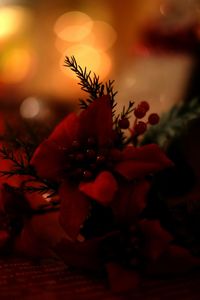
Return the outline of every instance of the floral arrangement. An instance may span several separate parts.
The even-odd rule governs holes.
[[[162,170],[173,168],[174,164],[157,144],[149,143],[142,146],[142,137],[149,127],[154,127],[159,121],[159,116],[155,113],[149,113],[150,107],[146,100],[136,104],[130,100],[128,107],[123,109],[119,115],[116,111],[115,93],[112,80],[105,84],[99,82],[99,77],[78,66],[74,57],[66,58],[65,62],[67,67],[71,68],[76,74],[80,81],[81,88],[88,93],[88,99],[80,100],[81,110],[79,114],[71,113],[55,128],[48,138],[43,141],[36,147],[32,147],[31,142],[18,141],[19,145],[18,149],[14,151],[11,144],[4,144],[1,149],[2,163],[8,162],[7,168],[0,172],[6,177],[15,177],[15,185],[8,184],[5,180],[1,187],[0,198],[0,246],[2,254],[7,254],[12,252],[25,254],[34,257],[59,256],[69,265],[76,267],[97,270],[107,274],[112,289],[117,292],[126,291],[137,286],[141,278],[149,274],[163,273],[183,269],[183,260],[185,268],[199,264],[199,260],[191,255],[187,249],[177,244],[172,234],[162,226],[158,218],[148,217],[147,211],[149,195],[155,174],[159,174]],[[134,116],[134,122],[129,120]]]

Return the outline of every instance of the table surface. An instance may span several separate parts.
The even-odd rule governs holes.
[[[170,299],[191,300],[200,300],[200,273],[194,273],[191,277],[191,274],[187,276],[170,279],[145,280],[137,290],[125,295],[117,295],[112,293],[109,289],[106,282],[102,279],[95,277],[76,270],[70,270],[61,260],[51,260],[33,261],[23,258],[0,258],[0,300],[58,300],[64,299],[71,300],[128,300],[132,299],[137,300],[166,300]]]

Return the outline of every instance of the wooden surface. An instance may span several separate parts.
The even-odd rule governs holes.
[[[200,277],[197,273],[190,276],[180,278],[160,280],[145,280],[139,288],[131,293],[124,295],[115,295],[108,289],[106,281],[97,277],[87,275],[83,272],[70,270],[62,261],[57,260],[45,260],[38,262],[34,262],[26,259],[15,258],[0,259],[0,300],[60,300],[64,299],[69,300],[129,300],[133,299],[138,300],[142,300],[146,299],[151,300],[166,300],[170,299],[191,300],[200,300]]]

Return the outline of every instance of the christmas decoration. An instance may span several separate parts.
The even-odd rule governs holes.
[[[69,265],[81,268],[94,269],[107,274],[112,289],[116,292],[126,291],[137,286],[144,275],[175,271],[176,261],[180,265],[183,261],[186,270],[199,264],[199,260],[190,254],[189,250],[179,244],[168,227],[161,224],[159,216],[153,216],[154,202],[151,207],[151,196],[156,186],[155,179],[165,170],[174,170],[174,164],[166,155],[156,143],[148,143],[148,129],[156,130],[159,117],[156,113],[150,111],[150,107],[147,101],[143,101],[136,105],[132,100],[120,114],[116,113],[116,93],[113,86],[113,81],[103,84],[97,75],[91,76],[91,73],[79,66],[74,57],[67,57],[65,63],[79,78],[81,88],[89,94],[87,100],[80,100],[81,110],[80,114],[70,113],[55,128],[48,138],[36,145],[30,141],[26,142],[18,140],[18,148],[14,151],[12,143],[5,143],[0,150],[3,162],[9,161],[9,165],[1,172],[5,179],[1,186],[0,203],[0,247],[2,253],[6,254],[12,252],[22,253],[35,257],[59,256]],[[6,182],[6,176],[15,178],[15,184],[11,185]],[[142,145],[141,136],[146,133],[143,141],[147,144]],[[131,115],[135,117],[132,125],[130,119]]]

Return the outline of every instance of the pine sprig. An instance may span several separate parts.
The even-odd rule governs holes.
[[[114,90],[114,82],[116,81],[112,80],[113,81],[109,80],[110,81],[106,82],[106,92],[110,97],[112,105],[113,110],[116,107],[117,103],[115,101],[115,96],[116,96],[118,92]]]
[[[112,108],[116,107],[115,99],[114,99],[117,93],[114,89],[114,81],[109,80],[109,81],[104,84],[101,82],[99,76],[97,76],[94,72],[92,77],[91,72],[92,71],[87,71],[86,67],[84,69],[79,65],[78,64],[74,56],[71,57],[66,57],[65,60],[65,66],[71,69],[76,75],[80,82],[78,83],[81,87],[82,90],[89,94],[89,98],[85,100],[81,99],[80,100],[80,106],[82,109],[86,109],[94,100],[106,94],[110,96]]]
[[[129,101],[129,104],[127,108],[124,106],[123,107],[121,114],[121,119],[125,118],[129,118],[131,114],[134,110],[134,103],[133,101]]]
[[[81,87],[81,89],[89,94],[92,100],[95,100],[98,96],[102,84],[99,80],[99,76],[98,76],[94,73],[92,77],[91,75],[91,71],[88,72],[86,68],[83,69],[80,65],[78,65],[74,56],[70,57],[66,57],[65,60],[65,66],[69,68],[75,73],[77,77],[80,81],[79,84]],[[88,106],[85,102],[86,107]]]
[[[192,120],[200,116],[200,100],[196,98],[186,103],[182,103],[181,105],[177,105],[173,106],[171,110],[167,113],[163,114],[158,125],[150,127],[146,133],[141,143],[142,145],[150,143],[156,143],[162,148],[166,148],[169,142],[173,139],[181,135],[187,128],[188,123]]]
[[[48,192],[53,196],[56,192],[58,188],[56,183],[48,181],[48,180],[40,178],[35,171],[35,170],[30,164],[30,154],[27,153],[23,151],[23,152],[15,154],[16,153],[12,150],[3,145],[0,149],[0,155],[2,159],[11,161],[12,165],[13,163],[12,169],[8,170],[4,170],[0,171],[0,175],[8,177],[8,178],[13,176],[20,175],[28,176],[32,179],[30,180],[24,181],[22,186],[21,187],[21,191],[35,192],[43,194]],[[37,185],[27,185],[28,182],[36,182],[39,184]]]
[[[14,152],[14,151],[8,148],[4,145],[0,149],[0,155],[3,159],[8,160],[10,160],[12,162],[15,169],[25,169],[26,167],[26,163],[21,153],[20,152],[17,156]]]

